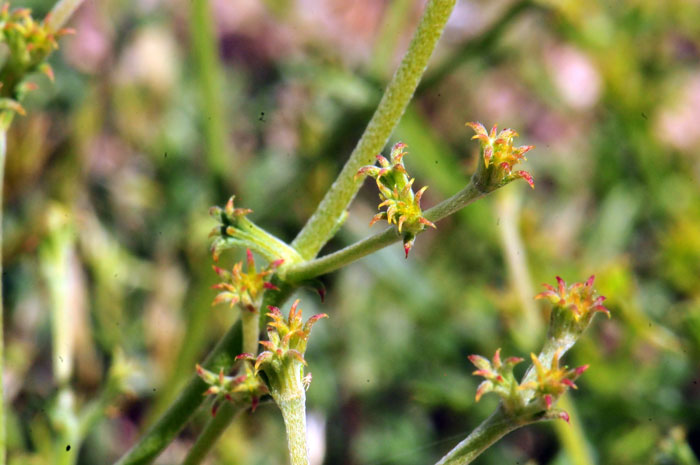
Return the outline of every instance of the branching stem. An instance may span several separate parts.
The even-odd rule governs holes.
[[[373,163],[375,155],[381,151],[399,121],[412,97],[457,0],[429,0],[417,30],[401,63],[389,84],[374,114],[359,141],[339,175],[324,197],[317,209],[291,245],[307,260],[315,257],[326,242],[330,239],[339,220],[358,191],[361,184],[353,178],[361,166]]]
[[[281,277],[289,282],[300,282],[331,272],[402,239],[395,227],[390,227],[379,233],[359,241],[336,252],[317,259],[307,261],[282,269],[280,273]],[[466,188],[423,213],[424,217],[433,222],[436,222],[452,214],[486,195],[476,187],[476,183],[471,182]]]

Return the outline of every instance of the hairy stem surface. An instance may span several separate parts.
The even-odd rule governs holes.
[[[277,401],[283,416],[287,435],[289,455],[290,455],[290,465],[309,465],[309,458],[307,442],[305,400],[305,393],[303,388],[297,396],[282,400]]]
[[[435,465],[464,465],[470,463],[484,451],[504,436],[515,429],[520,426],[515,423],[505,415],[503,410],[499,407],[494,413],[483,422],[466,438],[456,446]]]
[[[340,219],[359,189],[361,183],[353,179],[360,166],[373,163],[375,155],[383,148],[409,103],[454,7],[456,0],[430,0],[421,19],[419,26],[399,67],[388,85],[382,98],[368,125],[338,177],[326,194],[317,209],[291,245],[307,260],[315,257],[323,246],[331,237]]]

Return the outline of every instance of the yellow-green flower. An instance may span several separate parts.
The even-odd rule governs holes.
[[[427,226],[437,228],[434,224],[425,218],[423,216],[420,204],[422,196],[428,186],[425,186],[415,193],[412,188],[415,178],[410,178],[403,163],[405,153],[406,144],[398,142],[391,150],[390,161],[381,155],[377,155],[380,166],[370,165],[360,168],[355,177],[358,178],[365,175],[375,178],[380,192],[379,197],[382,202],[378,206],[379,210],[386,206],[386,210],[374,216],[370,223],[370,226],[382,219],[387,220],[389,224],[396,224],[399,233],[403,235],[403,241],[406,258],[413,245],[417,234]]]
[[[524,154],[535,147],[531,145],[517,147],[513,147],[513,139],[518,136],[517,132],[509,128],[498,132],[495,124],[489,133],[480,122],[469,122],[465,124],[472,128],[476,133],[471,139],[478,139],[481,145],[482,155],[484,166],[484,183],[487,188],[494,189],[520,178],[525,180],[534,189],[534,180],[528,171],[513,171],[515,165],[526,160]]]
[[[255,311],[258,307],[260,298],[265,289],[280,290],[269,282],[269,278],[276,268],[280,266],[283,260],[278,260],[271,263],[265,268],[258,272],[255,267],[255,263],[253,255],[251,251],[247,248],[247,271],[243,273],[242,269],[243,263],[239,262],[235,264],[230,272],[216,266],[212,267],[215,271],[224,281],[213,286],[213,288],[221,291],[213,301],[213,305],[228,301],[231,307],[237,304],[250,311]]]

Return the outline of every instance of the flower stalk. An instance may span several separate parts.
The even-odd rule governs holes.
[[[302,260],[298,252],[283,241],[275,237],[246,218],[252,210],[245,208],[236,208],[234,204],[235,196],[231,196],[224,208],[214,207],[210,208],[210,214],[219,224],[210,232],[210,237],[214,237],[211,248],[213,257],[216,262],[222,251],[231,248],[248,248],[260,254],[271,262],[282,259],[286,264],[295,263]]]
[[[554,407],[555,403],[569,389],[576,389],[574,382],[587,369],[587,365],[572,369],[560,365],[561,356],[571,348],[588,326],[597,312],[610,313],[602,304],[605,298],[596,295],[592,285],[595,277],[591,276],[585,283],[575,283],[567,287],[563,280],[557,276],[558,288],[545,284],[546,290],[535,298],[548,298],[555,304],[550,322],[549,336],[538,356],[531,354],[532,364],[519,384],[512,375],[513,366],[523,359],[514,357],[502,361],[498,349],[492,360],[473,354],[470,359],[478,369],[473,373],[486,378],[477,389],[476,398],[477,402],[486,392],[494,392],[502,398],[496,411],[475,430],[440,460],[437,465],[465,465],[470,463],[485,450],[506,434],[522,426],[543,420],[562,419],[568,422],[570,417],[566,411]]]
[[[455,5],[456,0],[429,0],[417,29],[399,67],[387,87],[379,104],[368,125],[338,177],[328,191],[314,213],[291,244],[305,260],[309,260],[316,256],[325,243],[331,238],[336,226],[360,187],[360,183],[354,179],[356,173],[362,166],[372,162],[375,155],[381,151],[403,114],[415,91]]]

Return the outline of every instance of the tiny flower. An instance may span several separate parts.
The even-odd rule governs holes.
[[[490,190],[500,187],[516,179],[522,178],[534,189],[534,181],[531,175],[525,171],[513,171],[515,165],[526,160],[524,154],[534,148],[534,146],[527,146],[513,147],[513,139],[518,136],[517,132],[511,129],[505,129],[497,133],[497,128],[495,124],[489,133],[481,123],[475,122],[465,123],[477,133],[471,138],[479,140],[482,152],[483,166],[478,168],[477,173],[482,173],[483,186]]]
[[[210,233],[210,237],[217,237],[212,244],[211,250],[214,260],[218,261],[219,256],[222,249],[226,248],[225,238],[236,237],[240,232],[240,224],[252,210],[245,208],[237,208],[234,206],[235,194],[229,198],[225,207],[221,208],[217,206],[211,207],[209,211],[211,216],[219,223]]]
[[[5,85],[0,88],[0,108],[14,111],[23,115],[23,110],[18,101],[29,91],[36,87],[22,82],[23,78],[28,74],[37,71],[44,73],[49,79],[53,80],[53,70],[45,61],[52,52],[58,48],[57,39],[64,35],[73,33],[72,29],[63,29],[55,31],[49,27],[47,19],[38,22],[33,19],[30,10],[25,8],[10,10],[8,3],[4,3],[0,8],[0,43],[8,50],[0,71],[0,81]]]
[[[593,287],[595,276],[591,275],[585,283],[577,282],[567,287],[566,282],[559,276],[555,277],[559,286],[556,288],[548,284],[542,284],[548,290],[535,295],[535,299],[541,299],[546,298],[555,305],[564,309],[570,310],[576,322],[586,318],[596,312],[603,312],[610,318],[610,312],[603,304],[606,298],[603,296],[597,296]]]
[[[555,352],[552,358],[550,367],[546,369],[535,354],[531,354],[531,358],[536,371],[537,380],[528,382],[521,384],[520,389],[524,390],[529,389],[535,390],[535,396],[544,401],[546,409],[549,410],[557,399],[569,388],[578,389],[574,382],[579,377],[588,369],[588,365],[584,365],[570,370],[567,366],[560,367],[559,364],[561,349]]]
[[[245,403],[250,403],[254,411],[259,401],[260,397],[268,393],[267,387],[263,381],[258,375],[253,366],[254,357],[249,354],[241,354],[235,360],[241,360],[245,373],[235,376],[226,376],[222,368],[217,374],[205,369],[199,365],[196,365],[197,374],[210,386],[203,395],[214,395],[215,399],[212,410],[212,415],[215,415],[220,400],[226,400],[236,404]]]
[[[212,266],[214,270],[224,281],[213,286],[213,288],[223,291],[217,295],[212,304],[215,305],[224,302],[228,302],[231,307],[240,303],[242,307],[254,313],[259,306],[259,299],[265,289],[276,290],[280,290],[275,286],[269,282],[269,278],[276,268],[280,266],[283,260],[277,260],[271,263],[265,268],[258,272],[255,267],[255,263],[253,255],[249,248],[247,251],[247,272],[242,271],[243,263],[239,262],[235,264],[230,272],[216,266]]]
[[[382,201],[378,206],[379,209],[386,206],[386,210],[374,216],[370,223],[370,226],[382,219],[387,220],[389,224],[396,224],[399,233],[403,235],[403,241],[406,258],[413,245],[417,234],[427,226],[437,228],[434,224],[423,217],[420,202],[427,185],[414,194],[412,186],[416,178],[410,178],[403,164],[403,159],[405,152],[406,144],[398,142],[392,149],[390,157],[391,161],[380,155],[376,155],[380,166],[370,165],[360,168],[355,177],[356,179],[366,175],[375,178],[380,192],[379,196]]]
[[[521,404],[520,397],[518,390],[519,385],[513,374],[513,367],[524,360],[518,357],[510,357],[502,361],[500,355],[500,348],[495,352],[492,362],[479,355],[470,355],[469,360],[478,368],[472,374],[484,377],[485,381],[482,382],[477,389],[475,400],[478,402],[483,395],[488,392],[494,392],[501,397],[507,409],[512,410]]]
[[[216,206],[209,208],[210,215],[217,221],[218,225],[214,227],[209,236],[214,238],[211,246],[211,250],[214,261],[218,261],[221,252],[230,248],[238,248],[243,249],[248,248],[261,255],[271,263],[282,258],[286,266],[303,260],[296,250],[283,241],[260,228],[246,217],[253,211],[251,209],[234,207],[235,196],[231,196],[224,208]]]
[[[288,318],[284,318],[280,310],[276,307],[270,306],[268,315],[272,320],[268,325],[268,340],[259,342],[266,350],[259,354],[255,362],[255,369],[264,371],[268,379],[272,396],[277,401],[280,397],[302,392],[307,388],[311,380],[310,375],[303,376],[304,368],[307,364],[304,356],[309,336],[313,325],[322,318],[327,318],[327,314],[318,314],[308,319],[306,323],[302,323],[301,310],[297,308],[300,300],[296,300],[291,307]]]

